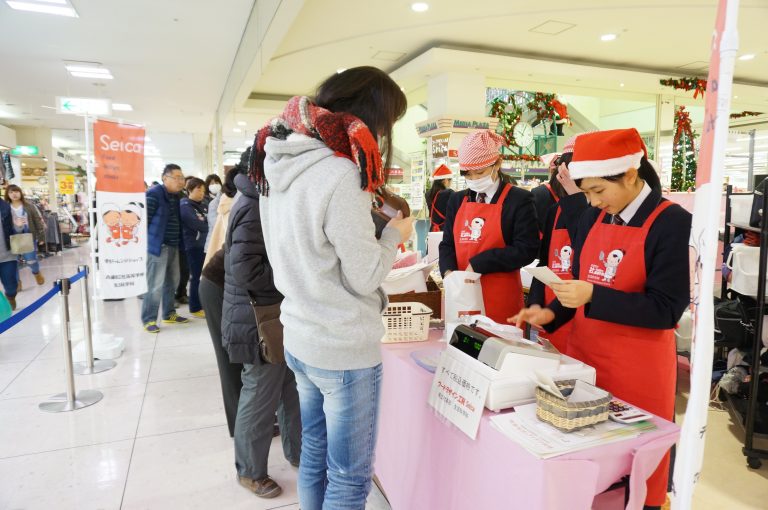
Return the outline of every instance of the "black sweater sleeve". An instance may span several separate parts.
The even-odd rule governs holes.
[[[546,266],[548,262],[548,256],[554,222],[558,206],[551,206],[547,211],[544,222],[544,227],[543,236],[540,243],[540,247],[538,257],[539,262],[537,266]],[[531,284],[527,306],[535,305],[546,306],[544,291],[545,285],[538,280],[534,278]]]
[[[594,286],[592,301],[585,306],[585,313],[588,318],[625,325],[653,329],[669,329],[675,326],[690,300],[688,244],[691,226],[691,215],[681,207],[675,204],[663,211],[651,227],[645,242],[644,251],[646,270],[646,284],[644,292],[635,293],[625,292],[598,285]],[[576,253],[580,254],[589,231],[599,215],[598,209],[591,209],[582,216],[574,248]],[[555,313],[556,319],[545,327],[546,331],[553,331],[572,318],[576,309],[565,308],[556,299],[548,306]],[[579,278],[579,257],[575,255],[573,266],[574,277]]]
[[[483,274],[514,271],[530,263],[535,259],[539,249],[539,233],[534,202],[531,193],[518,187],[512,187],[507,196],[502,206],[502,233],[506,246],[502,248],[494,248],[478,254],[471,258],[470,262],[474,270],[478,273]]]

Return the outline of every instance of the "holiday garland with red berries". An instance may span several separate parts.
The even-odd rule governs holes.
[[[693,77],[684,77],[679,79],[669,78],[660,80],[660,85],[669,86],[679,90],[694,91],[693,97],[697,98],[700,93],[703,98],[707,85],[707,80]]]
[[[758,116],[763,114],[763,112],[747,111],[743,111],[739,113],[734,113],[730,114],[730,118],[735,119],[751,116]]]

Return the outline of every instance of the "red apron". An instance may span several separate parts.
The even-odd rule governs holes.
[[[502,207],[511,187],[508,183],[501,183],[504,187],[496,204],[468,202],[468,195],[464,198],[455,218],[453,232],[458,269],[463,270],[469,265],[471,257],[491,249],[506,247],[501,227]],[[523,306],[522,285],[519,270],[503,272],[484,274],[481,279],[486,315],[498,323],[505,324],[507,319],[518,313]]]
[[[676,351],[673,330],[661,330],[630,326],[586,318],[581,306],[576,312],[568,345],[568,354],[594,367],[597,372],[597,385],[609,391],[615,396],[659,416],[669,420],[673,419],[676,383]],[[581,280],[629,293],[644,293],[646,280],[644,245],[650,228],[660,213],[673,203],[666,201],[658,205],[640,228],[602,223],[605,213],[601,213],[588,235],[580,255]],[[651,506],[664,505],[668,480],[669,458],[668,453],[647,483],[648,491],[645,504]],[[627,315],[633,310],[626,310]]]
[[[440,212],[435,206],[437,197],[441,193],[439,192],[434,195],[430,208],[431,232],[441,232],[445,219],[445,215]],[[442,220],[439,224],[432,219],[435,214]]]
[[[573,258],[573,253],[571,241],[567,228],[557,228],[558,223],[562,209],[558,206],[550,236],[549,250],[547,264],[550,269],[563,280],[573,280],[571,269]],[[570,337],[573,321],[569,321],[552,333],[541,333],[540,336],[547,338],[562,353],[567,353],[568,338]],[[546,285],[544,290],[545,300],[545,305],[552,302],[555,298],[554,292]]]

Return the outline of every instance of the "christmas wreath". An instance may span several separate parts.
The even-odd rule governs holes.
[[[496,131],[505,139],[507,146],[511,147],[517,145],[513,133],[514,127],[522,118],[523,109],[516,102],[510,94],[507,98],[501,97],[495,99],[490,102],[490,115],[500,120]],[[537,113],[534,125],[544,120],[550,120],[554,122],[563,121],[571,125],[566,105],[556,99],[556,95],[539,92],[535,92],[525,104],[526,108]]]

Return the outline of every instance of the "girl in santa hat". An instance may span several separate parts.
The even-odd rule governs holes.
[[[512,322],[528,322],[553,332],[572,319],[572,329],[566,353],[592,366],[597,370],[597,384],[618,398],[668,420],[673,419],[676,381],[676,352],[673,330],[689,302],[689,274],[688,243],[692,216],[678,205],[662,198],[659,178],[648,160],[645,145],[635,128],[582,134],[576,139],[572,161],[568,167],[571,176],[586,195],[592,206],[581,215],[573,243],[573,280],[551,285],[556,298],[543,307],[535,305],[525,309],[512,318]],[[670,458],[667,454],[647,483],[646,509],[660,508],[665,502]]]
[[[465,177],[468,189],[453,194],[449,200],[443,229],[444,235],[440,247],[440,270],[444,276],[455,270],[473,271],[482,274],[481,279],[486,315],[500,323],[523,308],[523,295],[519,269],[536,259],[539,243],[539,235],[533,198],[529,192],[510,184],[500,171],[502,160],[500,150],[504,142],[502,137],[487,129],[470,133],[462,142],[459,149],[459,163],[461,174]]]
[[[441,163],[432,174],[431,179],[433,183],[429,191],[426,196],[426,200],[429,205],[430,219],[430,232],[441,232],[445,221],[445,217],[448,202],[454,191],[450,186],[453,174],[450,168]]]

